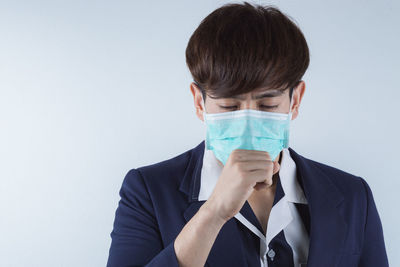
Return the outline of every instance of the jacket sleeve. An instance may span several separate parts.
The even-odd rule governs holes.
[[[161,266],[166,266],[179,267],[174,248],[174,240],[164,247],[162,241],[152,203],[144,180],[138,169],[131,169],[126,175],[124,179],[119,193],[120,199],[115,214],[115,218],[112,231],[110,235],[112,239],[107,263],[107,267],[140,266],[152,267]]]
[[[381,222],[375,203],[372,192],[368,184],[364,179],[360,177],[365,189],[366,193],[366,202],[367,204],[366,217],[364,229],[363,247],[361,253],[359,267],[368,267],[377,266],[384,267],[389,266],[386,251],[384,240],[383,231]]]

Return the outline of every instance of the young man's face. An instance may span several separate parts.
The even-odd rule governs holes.
[[[224,98],[216,99],[209,95],[206,96],[205,106],[207,113],[217,113],[226,112],[244,109],[251,109],[263,111],[282,113],[288,113],[290,105],[289,91],[288,89],[283,91],[272,89],[266,90],[257,90],[230,98]],[[291,104],[292,110],[292,120],[296,118],[298,114],[298,109],[305,90],[305,84],[302,80],[293,91],[293,99]],[[195,83],[191,83],[190,89],[194,97],[194,102],[196,110],[196,114],[200,120],[204,121],[202,114],[203,109],[202,102],[202,95],[200,90]]]

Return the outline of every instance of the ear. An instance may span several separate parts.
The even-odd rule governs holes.
[[[190,85],[190,90],[193,96],[195,109],[196,109],[196,116],[201,120],[204,122],[203,113],[202,115],[203,110],[202,103],[202,94],[200,90],[196,85],[196,84],[192,82]]]
[[[300,104],[302,100],[305,90],[305,83],[302,79],[293,91],[293,99],[291,104],[292,106],[292,120],[293,120],[298,116]]]

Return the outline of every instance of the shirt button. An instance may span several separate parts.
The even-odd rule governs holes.
[[[267,254],[270,258],[271,260],[272,262],[273,260],[273,259],[276,254],[274,250],[272,249],[270,249]]]

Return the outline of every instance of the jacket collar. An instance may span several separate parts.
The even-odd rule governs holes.
[[[290,154],[296,165],[296,171],[303,188],[306,199],[307,199],[311,222],[309,251],[308,258],[308,267],[324,266],[327,262],[332,263],[332,266],[336,266],[340,258],[342,245],[347,231],[347,225],[342,216],[338,207],[344,198],[342,194],[333,182],[329,176],[322,171],[317,163],[298,154],[293,149],[289,147]],[[203,159],[205,144],[204,140],[191,150],[190,158],[183,178],[179,188],[180,191],[186,194],[189,204],[183,214],[186,222],[191,219],[205,201],[198,201],[198,194],[200,187],[201,170]],[[216,263],[220,257],[232,258],[231,255],[241,255],[244,250],[236,224],[234,220],[228,220],[221,229],[217,239],[216,239],[207,261],[212,265],[212,262]],[[239,259],[243,261],[239,266],[246,266],[245,258],[243,253],[243,257],[235,257],[236,261]],[[249,209],[251,207],[246,200],[241,212]]]
[[[288,148],[283,148],[281,156],[279,175],[283,192],[284,192],[285,198],[288,202],[296,203],[307,204],[307,201],[305,197],[302,189],[298,181],[296,174],[296,165],[291,157]],[[203,157],[203,162],[201,168],[200,183],[200,187],[197,200],[207,200],[211,194],[217,182],[223,167],[217,163],[217,159],[214,154],[212,150],[204,150]]]

